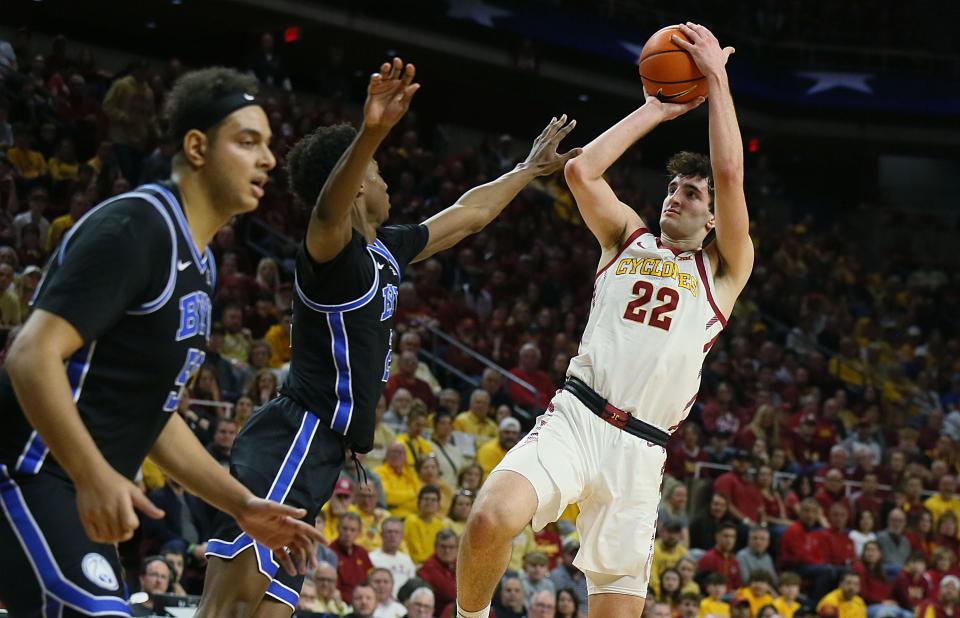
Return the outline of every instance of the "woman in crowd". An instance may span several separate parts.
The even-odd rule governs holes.
[[[257,372],[251,385],[246,394],[252,401],[255,408],[263,405],[272,399],[277,395],[278,383],[276,375],[271,369],[265,368]]]
[[[454,489],[439,477],[439,464],[437,456],[433,453],[429,453],[420,459],[416,465],[417,472],[423,485],[432,485],[438,488],[440,495],[440,512],[447,512],[451,507],[454,494]]]
[[[863,509],[856,517],[856,521],[855,526],[849,531],[849,538],[854,542],[854,551],[855,555],[860,556],[863,552],[867,542],[876,540],[875,523],[873,512],[868,509]]]
[[[893,584],[887,577],[883,567],[883,556],[879,544],[872,540],[866,542],[860,555],[860,560],[853,565],[853,569],[860,577],[860,595],[868,606],[868,618],[910,618],[913,613],[909,610],[900,608],[893,599]]]
[[[579,613],[579,603],[575,593],[571,588],[563,588],[557,591],[556,604],[556,609],[555,618],[577,618]]]
[[[448,518],[451,522],[450,527],[457,535],[458,537],[462,537],[464,531],[467,518],[471,510],[476,497],[475,492],[468,490],[459,490],[453,497],[448,512]]]
[[[473,462],[462,468],[458,476],[458,489],[471,491],[476,494],[483,482],[483,470],[481,466],[475,462]]]

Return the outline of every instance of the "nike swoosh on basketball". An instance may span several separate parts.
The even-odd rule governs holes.
[[[177,267],[178,271],[183,271],[187,269],[191,264],[191,262],[189,261],[178,261]]]
[[[668,101],[681,97],[693,91],[697,86],[693,86],[683,91],[670,95],[663,94],[662,88],[659,89],[657,95],[661,100]]]

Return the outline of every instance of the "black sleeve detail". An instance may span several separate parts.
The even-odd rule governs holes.
[[[33,306],[58,315],[75,327],[86,343],[98,339],[130,311],[158,298],[165,291],[170,275],[174,238],[166,220],[150,203],[135,197],[108,204],[86,218],[51,258]]]
[[[378,237],[396,259],[402,271],[405,271],[406,267],[425,247],[429,238],[429,231],[426,225],[420,224],[406,224],[381,227],[378,231]]]

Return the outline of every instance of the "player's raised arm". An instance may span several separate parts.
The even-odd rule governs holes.
[[[728,314],[751,273],[754,257],[754,248],[749,235],[749,219],[743,187],[744,165],[742,141],[725,67],[727,60],[735,51],[733,47],[721,48],[716,38],[706,27],[689,22],[679,27],[692,42],[687,42],[674,35],[673,41],[689,52],[709,83],[709,132],[711,164],[715,189],[716,246],[720,259],[717,281],[718,291],[728,306],[722,308]]]
[[[567,123],[565,114],[558,119],[554,117],[536,139],[527,158],[513,169],[495,180],[471,189],[459,198],[456,203],[423,222],[429,229],[429,242],[413,261],[423,260],[440,251],[451,247],[467,236],[478,232],[498,216],[520,191],[536,177],[549,175],[561,169],[565,163],[579,154],[580,149],[573,149],[563,154],[558,154],[557,146],[575,126],[576,120]]]
[[[662,103],[654,97],[647,96],[644,104],[584,147],[582,154],[565,166],[565,178],[576,199],[581,215],[603,249],[617,249],[626,236],[644,223],[638,214],[618,199],[603,177],[608,168],[631,146],[662,122],[675,118],[698,106],[704,100],[700,98],[685,104]]]
[[[353,142],[343,154],[330,174],[320,192],[309,223],[306,238],[306,246],[311,256],[318,262],[325,262],[334,258],[349,242],[352,234],[351,210],[367,176],[368,168],[377,149],[392,127],[404,116],[419,85],[413,82],[416,68],[411,64],[404,65],[401,59],[395,57],[392,63],[384,63],[378,72],[371,75],[364,110],[363,125]]]

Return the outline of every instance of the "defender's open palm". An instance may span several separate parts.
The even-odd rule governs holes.
[[[369,82],[367,98],[364,107],[364,123],[367,128],[389,130],[403,117],[409,108],[413,96],[421,85],[412,83],[415,75],[415,68],[413,64],[404,65],[400,58],[394,58],[392,63],[382,63],[379,72],[372,75]]]
[[[321,532],[314,527],[300,520],[306,514],[306,510],[262,499],[250,499],[237,518],[238,525],[253,539],[273,550],[277,561],[293,576],[298,570],[302,574],[316,565],[316,542],[324,540]],[[293,563],[296,559],[296,569]]]
[[[523,165],[534,171],[537,176],[543,176],[551,174],[563,168],[564,164],[581,153],[582,148],[575,148],[563,154],[557,153],[557,145],[572,131],[576,124],[575,120],[566,123],[567,117],[565,113],[559,119],[553,118],[536,139]]]

